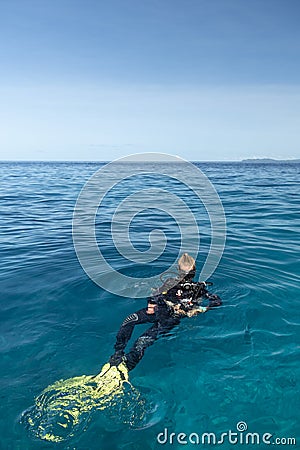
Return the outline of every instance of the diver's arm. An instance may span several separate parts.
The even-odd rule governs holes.
[[[149,297],[148,298],[147,309],[146,313],[149,314],[154,314],[157,308],[158,303],[160,302],[162,298],[162,294],[155,294],[157,295],[153,295]]]
[[[157,308],[157,304],[153,302],[151,300],[149,301],[148,302],[146,313],[149,314],[154,314]]]
[[[220,297],[218,295],[207,292],[205,296],[209,301],[209,305],[205,307],[197,305],[187,312],[187,317],[192,317],[199,314],[200,313],[204,313],[211,309],[222,305],[222,301]]]
[[[154,294],[148,298],[147,314],[154,314],[156,310],[159,303],[163,302],[168,299],[174,297],[173,292],[176,279],[174,278],[168,278],[163,284],[163,285],[158,288],[153,290]]]
[[[208,309],[209,309],[220,306],[222,305],[222,301],[220,297],[216,294],[212,294],[208,292],[207,291],[206,297],[209,301]]]

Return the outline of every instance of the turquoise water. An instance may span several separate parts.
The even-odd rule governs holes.
[[[0,218],[1,240],[0,278],[1,288],[1,395],[0,448],[30,450],[56,447],[81,450],[146,449],[163,448],[155,437],[166,428],[171,432],[197,433],[235,430],[239,421],[247,422],[249,432],[272,433],[276,437],[299,437],[298,413],[299,407],[299,309],[298,305],[300,272],[299,251],[299,165],[207,163],[198,165],[217,188],[225,210],[227,222],[227,242],[221,262],[212,277],[213,291],[223,297],[223,306],[204,315],[185,320],[168,336],[156,342],[145,354],[144,358],[131,374],[131,381],[143,394],[147,405],[144,423],[129,423],[130,409],[118,408],[106,413],[94,412],[87,425],[62,444],[50,444],[32,438],[20,421],[21,414],[34,403],[34,399],[45,387],[59,379],[97,373],[111,354],[117,330],[124,317],[145,305],[145,300],[125,298],[105,292],[89,279],[78,262],[72,242],[72,215],[77,196],[86,181],[102,165],[94,163],[1,163]],[[133,229],[137,247],[142,249],[148,232],[153,228],[163,227],[170,239],[164,255],[156,266],[147,268],[153,272],[176,259],[180,237],[176,222],[154,210],[150,217],[140,215]],[[113,208],[132,191],[129,184],[108,202],[102,213],[99,230],[105,253],[116,269],[144,277],[146,266],[130,265],[114,248],[109,233],[109,225]],[[203,237],[203,254],[209,244],[207,216],[192,203],[191,207],[202,223]],[[219,448],[229,449],[243,446],[226,443]],[[189,193],[183,189],[180,195],[189,203]],[[183,448],[178,442],[164,447]],[[198,266],[204,261],[200,251]],[[155,183],[168,184],[167,179]]]

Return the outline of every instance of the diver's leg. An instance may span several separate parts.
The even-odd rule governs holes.
[[[118,364],[122,359],[124,354],[124,350],[127,344],[131,337],[135,325],[150,322],[152,318],[146,312],[146,307],[136,312],[127,316],[123,322],[117,335],[116,342],[114,346],[115,351],[114,355],[111,356],[110,361],[111,364]]]
[[[163,335],[167,333],[179,323],[179,319],[177,318],[170,317],[162,321],[158,321],[151,327],[142,334],[134,343],[132,348],[129,353],[125,354],[125,362],[128,370],[132,370],[138,363],[142,358],[144,354],[146,348],[153,344],[159,335]]]
[[[130,351],[130,352],[125,355],[125,362],[128,370],[132,370],[138,363],[142,358],[144,354],[145,349],[154,343],[158,335],[159,325],[160,324],[156,323],[147,330],[134,342],[133,346]]]

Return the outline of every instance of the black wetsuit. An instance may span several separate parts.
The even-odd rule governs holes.
[[[110,359],[111,364],[117,364],[123,360],[127,366],[128,370],[132,370],[143,357],[145,349],[151,345],[159,336],[167,333],[180,323],[180,319],[185,316],[175,312],[171,304],[178,305],[185,310],[191,309],[193,305],[184,304],[183,297],[188,297],[190,293],[188,288],[182,288],[186,284],[189,288],[189,283],[192,283],[195,292],[195,285],[200,286],[197,293],[198,298],[205,298],[209,300],[209,308],[222,305],[221,299],[217,295],[209,293],[203,283],[193,283],[191,277],[186,277],[175,285],[176,279],[168,279],[156,294],[148,298],[148,303],[155,304],[155,313],[147,313],[147,308],[143,308],[129,315],[123,322],[118,333],[115,346],[115,353]],[[134,343],[130,351],[124,356],[125,348],[132,335],[135,325],[142,324],[149,323],[153,324],[150,328],[145,331]],[[178,291],[183,294],[178,296]],[[168,289],[171,284],[172,287]]]

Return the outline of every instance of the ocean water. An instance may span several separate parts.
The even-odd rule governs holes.
[[[272,434],[273,438],[297,438],[299,446],[299,292],[300,270],[299,253],[300,197],[299,182],[300,166],[296,164],[197,163],[215,186],[224,207],[227,224],[227,239],[222,259],[210,279],[213,283],[211,290],[223,298],[223,306],[191,319],[182,320],[179,326],[148,349],[139,365],[130,374],[131,383],[142,393],[146,406],[143,422],[135,420],[134,399],[125,406],[114,405],[111,411],[94,411],[86,425],[60,444],[44,442],[31,435],[21,421],[22,413],[28,409],[44,388],[58,380],[85,374],[96,374],[112,353],[116,334],[123,317],[146,305],[146,300],[113,294],[95,284],[82,269],[75,252],[72,237],[72,216],[77,197],[89,177],[101,167],[101,163],[1,163],[0,214],[1,358],[1,392],[0,449],[32,450],[56,447],[64,449],[91,450],[183,448],[176,436],[181,432],[186,434],[212,432],[218,436],[229,430],[237,431],[238,422],[245,422],[249,432]],[[138,214],[131,225],[134,245],[140,252],[149,248],[148,236],[152,229],[162,229],[168,238],[164,254],[152,265],[131,263],[116,250],[109,231],[113,212],[122,200],[132,193],[133,187],[146,185],[169,189],[190,205],[201,229],[201,247],[197,261],[200,269],[210,244],[208,216],[187,190],[162,177],[150,176],[127,181],[108,198],[98,216],[97,236],[106,258],[115,270],[143,279],[148,272],[154,275],[176,260],[180,243],[180,230],[175,220],[162,212],[154,210]],[[253,447],[225,441],[219,448],[227,449]],[[159,433],[167,437],[164,445],[156,441]],[[195,448],[202,446],[190,443],[184,446]],[[145,329],[142,325],[134,337]],[[169,434],[176,433],[171,442]]]

